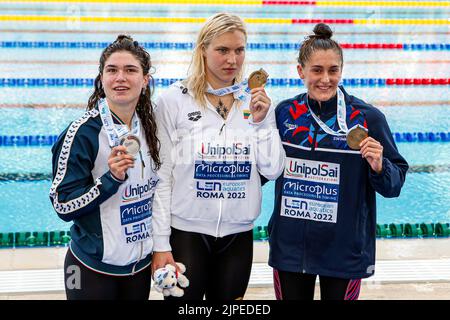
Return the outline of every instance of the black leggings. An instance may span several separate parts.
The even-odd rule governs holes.
[[[313,300],[314,298],[315,284],[317,275],[288,272],[277,270],[274,269],[274,279],[275,295],[278,300]],[[321,300],[357,300],[359,296],[361,281],[360,279],[353,280],[321,276],[319,276]]]
[[[132,276],[111,276],[96,272],[84,266],[72,253],[70,248],[66,255],[64,266],[64,278],[66,295],[68,300],[148,300],[150,291],[151,279],[151,270],[150,266],[144,269]]]
[[[205,295],[205,300],[229,300],[242,299],[246,290],[250,276],[253,257],[253,239],[252,230],[240,233],[230,235],[220,238],[193,232],[187,232],[172,228],[170,240],[172,248],[172,253],[175,261],[183,263],[186,267],[186,275],[190,282],[190,285],[184,289],[184,296],[180,298],[168,297],[166,299],[202,300]]]

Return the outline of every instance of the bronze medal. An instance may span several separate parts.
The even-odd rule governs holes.
[[[359,145],[364,139],[368,137],[368,130],[360,125],[356,125],[349,130],[346,138],[348,146],[352,149],[356,150],[360,150],[360,146]]]
[[[258,88],[256,87],[261,87],[266,84],[267,80],[269,75],[268,74],[265,70],[261,68],[260,70],[252,72],[249,77],[248,80],[248,87],[251,89]]]
[[[141,147],[140,142],[138,137],[132,134],[131,134],[124,136],[120,141],[120,145],[122,145],[126,147],[127,151],[127,153],[133,156],[136,156],[139,152]]]

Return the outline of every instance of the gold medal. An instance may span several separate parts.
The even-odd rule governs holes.
[[[140,142],[138,137],[132,134],[131,134],[124,136],[120,141],[120,145],[122,145],[126,147],[127,151],[127,153],[133,156],[136,156],[139,152],[141,147]]]
[[[260,70],[252,72],[249,77],[248,80],[248,87],[251,89],[258,88],[256,87],[261,87],[266,84],[268,76],[269,76],[267,72],[263,69],[261,68]]]
[[[352,149],[356,150],[360,150],[360,144],[364,139],[368,137],[368,130],[362,126],[361,125],[357,125],[353,127],[347,132],[347,136],[346,138],[348,146]]]

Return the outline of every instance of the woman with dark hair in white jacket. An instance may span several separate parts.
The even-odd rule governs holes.
[[[60,136],[53,147],[53,180],[50,192],[50,199],[59,217],[65,221],[72,221],[70,247],[66,255],[64,267],[66,293],[68,300],[104,299],[108,300],[125,299],[149,300],[151,273],[150,265],[152,256],[151,215],[152,201],[158,179],[156,171],[160,166],[159,149],[150,88],[149,84],[151,63],[150,55],[138,42],[125,35],[119,35],[116,40],[104,49],[99,60],[99,72],[95,80],[95,89],[88,101],[86,113],[79,119],[70,124]],[[71,283],[77,278],[80,283]]]

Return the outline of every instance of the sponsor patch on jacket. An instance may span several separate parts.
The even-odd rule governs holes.
[[[285,217],[333,223],[337,223],[337,213],[339,194],[339,185],[340,165],[335,163],[299,159],[291,158],[287,158],[284,173],[281,208],[280,215]]]
[[[121,222],[125,243],[129,244],[143,241],[151,237],[152,232],[151,229],[151,220],[150,218],[152,214],[151,207],[152,199],[150,198],[143,199],[145,200],[127,204],[120,207],[120,214]]]
[[[194,167],[194,173],[196,197],[202,199],[245,199],[247,195],[247,186],[250,179],[252,170],[251,151],[251,145],[240,141],[234,141],[230,143],[202,142],[199,146],[199,152],[197,152]]]
[[[127,185],[122,194],[122,200],[125,204],[125,202],[130,202],[138,200],[144,197],[148,197],[148,195],[152,193],[158,182],[158,180],[148,179],[147,180],[146,184],[142,184],[142,186],[140,183]]]
[[[121,225],[124,225],[137,222],[142,220],[151,216],[151,204],[152,202],[150,198],[143,199],[144,200],[124,205],[121,206],[120,209]]]
[[[238,162],[230,163],[213,162],[205,161],[197,162],[196,160],[195,167],[194,179],[215,180],[249,180],[251,172],[251,163],[247,162],[242,163]]]

